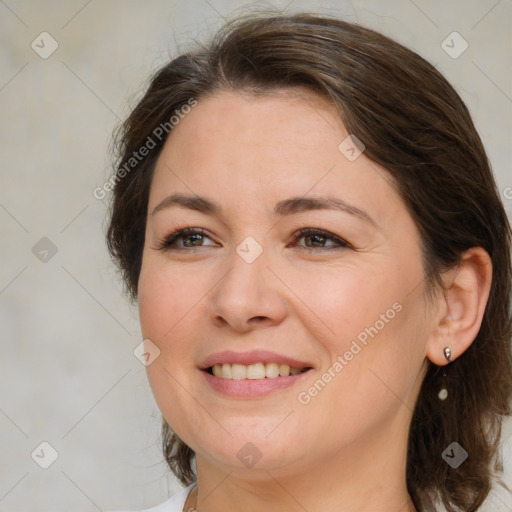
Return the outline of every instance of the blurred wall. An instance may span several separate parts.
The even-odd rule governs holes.
[[[160,416],[147,384],[144,366],[134,357],[133,350],[141,342],[136,311],[122,296],[122,287],[104,246],[106,204],[92,195],[95,187],[102,186],[109,175],[108,141],[113,128],[126,116],[152,71],[195,38],[205,38],[234,10],[249,4],[241,0],[133,1],[66,0],[43,1],[1,0],[0,5],[0,74],[1,148],[0,227],[1,233],[0,298],[0,511],[90,511],[120,508],[143,508],[160,502],[180,488],[162,461],[158,445]],[[290,11],[307,10],[330,13],[373,27],[414,49],[438,67],[455,86],[469,106],[488,151],[507,210],[512,213],[511,133],[512,117],[512,88],[510,67],[512,2],[505,0],[454,0],[448,3],[430,0],[395,0],[313,1],[285,0],[265,4]],[[487,504],[488,511],[512,511],[512,496],[500,490]],[[503,436],[508,483],[512,484],[512,430],[509,423]]]

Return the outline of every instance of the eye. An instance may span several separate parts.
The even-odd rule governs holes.
[[[299,247],[312,250],[329,250],[350,247],[348,243],[335,235],[326,231],[312,228],[306,228],[298,231],[295,236],[293,244]],[[305,243],[297,243],[303,239]]]
[[[160,241],[157,248],[161,250],[185,250],[189,248],[195,248],[205,246],[217,245],[214,242],[209,244],[204,242],[208,240],[212,241],[202,228],[186,228],[177,231],[171,234]]]

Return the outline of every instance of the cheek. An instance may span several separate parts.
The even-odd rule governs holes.
[[[327,274],[305,273],[302,279],[296,281],[294,290],[306,306],[302,319],[307,331],[313,334],[322,347],[325,355],[323,370],[327,384],[319,383],[317,387],[322,392],[304,390],[303,401],[315,402],[318,412],[335,404],[340,404],[339,411],[333,413],[342,423],[345,412],[350,411],[353,418],[367,418],[381,416],[402,406],[401,400],[406,402],[413,389],[425,357],[425,344],[428,334],[425,324],[423,290],[421,286],[411,294],[410,282],[421,280],[422,266],[417,264],[406,276],[403,268],[387,263],[385,272],[375,269],[346,268]]]
[[[393,278],[394,270],[388,266],[387,272],[367,266],[348,265],[329,269],[322,268],[317,271],[313,268],[295,275],[288,273],[288,282],[299,300],[294,302],[302,308],[301,319],[306,325],[308,331],[322,337],[323,344],[328,346],[330,352],[343,352],[348,349],[352,340],[359,338],[361,342],[371,338],[377,328],[378,333],[387,329],[398,315],[397,310],[402,309],[401,300],[405,294],[403,281]]]
[[[203,279],[191,272],[186,275],[166,263],[152,262],[149,258],[147,263],[143,264],[138,285],[138,300],[140,320],[143,337],[152,339],[155,343],[160,342],[165,346],[168,340],[175,337],[175,333],[180,330],[180,326],[196,314],[195,309],[201,306],[201,300],[204,296],[206,288]]]
[[[147,258],[142,267],[138,285],[138,300],[140,321],[143,338],[151,340],[161,352],[153,363],[146,367],[149,382],[156,402],[166,420],[183,439],[187,439],[187,433],[195,430],[193,426],[201,423],[200,414],[190,404],[190,393],[195,394],[188,380],[191,373],[196,371],[195,364],[191,357],[191,340],[197,333],[197,327],[206,316],[206,293],[210,287],[204,276],[190,271],[186,275],[167,263],[162,263]]]
[[[427,334],[414,301],[403,301],[394,312],[383,317],[388,320],[370,320],[357,336],[352,338],[350,349],[343,355],[346,360],[356,346],[358,352],[343,370],[345,381],[343,389],[351,403],[355,417],[365,417],[370,420],[388,417],[400,411],[407,415],[407,410],[412,411],[422,378],[422,368],[425,363],[425,349]]]
[[[185,362],[191,363],[187,360],[187,341],[186,336],[187,326],[199,306],[193,292],[194,287],[184,286],[175,272],[171,272],[163,266],[152,266],[148,264],[142,269],[139,281],[139,289],[138,299],[140,323],[143,338],[148,339],[157,346],[160,351],[158,358],[147,368],[148,377],[157,401],[160,406],[160,389],[168,389],[174,385],[168,373],[178,376],[185,368]]]

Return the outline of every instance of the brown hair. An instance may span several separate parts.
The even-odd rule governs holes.
[[[149,190],[154,165],[166,138],[162,137],[148,155],[120,177],[120,170],[161,124],[166,122],[192,98],[198,99],[221,89],[261,93],[292,86],[305,86],[335,102],[345,127],[365,144],[365,155],[387,169],[421,234],[426,281],[430,292],[435,295],[441,272],[458,264],[462,253],[471,247],[482,247],[489,253],[494,270],[491,291],[480,331],[469,349],[445,369],[451,395],[444,401],[437,399],[442,382],[440,368],[430,362],[413,414],[408,445],[407,487],[418,511],[439,499],[449,511],[473,511],[482,504],[502,469],[499,446],[503,417],[511,414],[512,375],[510,294],[511,290],[510,228],[480,139],[463,101],[438,71],[418,55],[375,31],[342,21],[308,14],[251,16],[228,23],[208,45],[202,45],[163,66],[151,80],[149,88],[118,133],[119,156],[107,245],[121,270],[131,296],[135,299],[143,249]],[[194,452],[175,435],[164,420],[163,429],[164,454],[170,467],[184,485],[195,480],[193,465]],[[467,460],[455,470],[441,459],[442,452],[455,440],[470,454]]]

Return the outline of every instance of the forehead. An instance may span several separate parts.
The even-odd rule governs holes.
[[[234,144],[227,144],[226,136],[232,137],[247,150],[251,147],[263,147],[269,151],[276,147],[286,151],[288,145],[302,145],[303,149],[318,147],[319,137],[325,138],[325,131],[329,130],[334,137],[332,141],[336,148],[337,132],[345,130],[333,102],[302,88],[293,88],[255,95],[247,92],[224,91],[198,100],[197,106],[175,127],[168,139],[169,145],[173,146],[173,137],[187,137],[192,143],[196,140],[206,143],[212,148],[218,142],[225,142],[218,149],[224,153],[235,152],[238,147]]]
[[[257,197],[260,203],[267,201],[277,202],[285,196],[304,196],[310,192],[316,195],[337,193],[350,202],[368,202],[368,193],[373,196],[375,215],[380,216],[379,204],[386,201],[388,209],[399,199],[393,186],[388,172],[361,154],[358,158],[352,158],[359,148],[347,153],[354,141],[343,124],[337,109],[331,100],[303,88],[292,88],[257,95],[237,92],[222,92],[200,99],[197,104],[171,131],[156,165],[151,191],[150,208],[162,200],[164,196],[175,191],[205,195],[214,195],[226,201]]]

